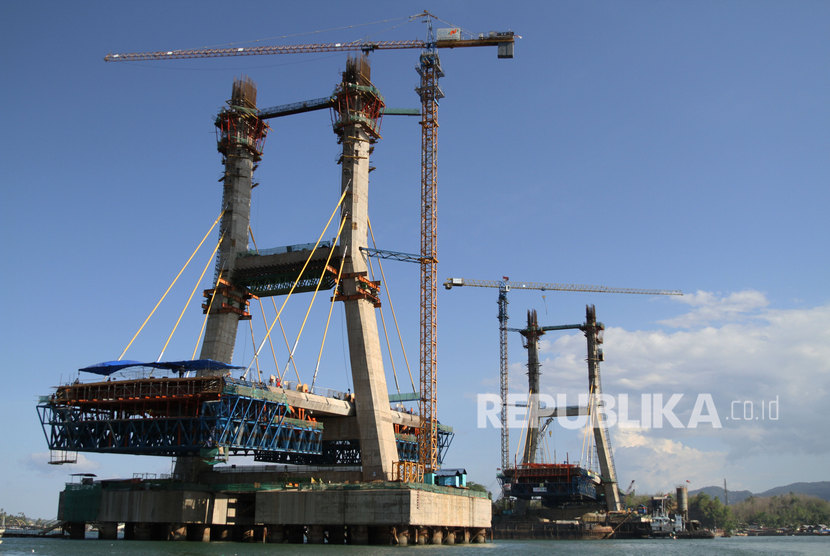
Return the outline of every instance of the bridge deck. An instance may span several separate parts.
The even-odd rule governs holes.
[[[202,377],[149,377],[132,380],[112,380],[64,385],[57,388],[55,394],[41,397],[37,410],[51,450],[65,452],[93,452],[182,456],[198,456],[212,462],[226,461],[229,455],[254,455],[258,461],[301,464],[354,465],[360,463],[360,449],[353,396],[337,393],[327,396],[221,376]],[[394,426],[399,459],[403,461],[416,461],[419,416],[402,411],[390,410],[390,424]],[[452,429],[440,425],[442,458],[452,439]]]

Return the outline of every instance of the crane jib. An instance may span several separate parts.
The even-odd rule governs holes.
[[[107,54],[103,59],[108,62],[176,59],[185,59],[242,56],[293,54],[323,52],[353,52],[357,51],[368,52],[379,50],[427,48],[456,48],[486,46],[500,46],[499,57],[512,57],[512,45],[515,41],[515,35],[511,33],[497,33],[490,36],[476,39],[458,40],[439,40],[433,43],[429,43],[422,40],[361,42],[331,43],[318,43],[295,45],[281,45],[250,47],[221,48],[213,49],[209,48],[129,53],[119,53]],[[502,53],[502,47],[506,45],[511,46]]]

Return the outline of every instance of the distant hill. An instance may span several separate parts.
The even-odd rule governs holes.
[[[768,497],[789,494],[790,492],[818,497],[826,501],[830,501],[830,481],[823,481],[821,482],[800,482],[773,488],[760,493],[753,493],[747,490],[734,491],[730,489],[728,492],[728,501],[730,505],[738,503],[752,496],[761,497]],[[689,492],[690,497],[702,492],[713,498],[718,498],[723,504],[724,500],[724,489],[719,486],[708,486],[700,489],[696,489]]]
[[[700,489],[696,489],[688,492],[690,497],[694,496],[702,492],[713,498],[718,498],[723,503],[725,502],[724,489],[719,486],[708,486]],[[751,491],[746,490],[736,491],[730,489],[728,492],[728,501],[730,505],[738,503],[754,495]]]
[[[774,496],[791,493],[790,492],[814,496],[830,502],[830,481],[824,481],[822,482],[800,482],[780,487],[775,487],[757,495],[764,497]],[[730,499],[731,501],[731,492]]]

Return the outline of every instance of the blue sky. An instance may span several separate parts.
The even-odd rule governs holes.
[[[722,419],[734,402],[781,400],[778,422],[724,422],[724,428],[611,430],[621,484],[634,478],[642,491],[667,490],[688,479],[693,487],[719,483],[759,491],[790,482],[827,479],[830,442],[819,432],[830,386],[830,303],[826,249],[830,138],[830,5],[819,1],[783,2],[444,2],[440,7],[408,2],[308,2],[304,4],[192,2],[66,3],[35,1],[0,5],[7,31],[0,37],[4,104],[2,233],[8,239],[0,285],[7,294],[0,343],[5,362],[0,438],[8,456],[0,461],[0,507],[46,517],[55,515],[58,492],[70,472],[91,471],[105,478],[169,470],[169,459],[86,455],[78,465],[52,468],[34,408],[37,396],[76,376],[76,368],[117,357],[219,212],[221,166],[212,120],[228,97],[233,77],[248,75],[258,83],[260,107],[326,96],[332,91],[346,60],[341,54],[106,64],[105,53],[241,44],[276,44],[424,38],[424,24],[406,22],[406,16],[428,9],[469,31],[512,30],[521,36],[514,60],[498,60],[492,48],[444,51],[439,140],[439,276],[683,289],[684,298],[527,292],[510,294],[511,325],[521,326],[526,309],[537,308],[541,324],[579,323],[589,302],[607,326],[603,388],[610,394],[684,393],[686,401],[710,391]],[[476,428],[476,394],[497,392],[498,344],[495,289],[439,291],[439,415],[457,434],[446,465],[468,467],[472,479],[494,488],[499,456],[497,430]],[[272,122],[254,193],[252,225],[261,248],[314,241],[336,202],[339,185],[338,148],[327,113],[317,112]],[[370,214],[380,248],[418,251],[419,128],[414,119],[388,117],[373,156]],[[547,335],[543,344],[543,392],[579,392],[585,381],[583,338],[560,333]],[[416,50],[372,54],[373,79],[391,107],[417,107]],[[134,359],[155,360],[209,253],[203,252],[127,354]],[[417,370],[417,270],[391,261],[385,268],[413,372]],[[342,310],[335,311],[318,383],[346,389]],[[309,380],[320,344],[327,306],[317,303],[297,356],[303,378]],[[197,340],[202,314],[194,303],[164,357],[188,358]],[[510,343],[511,384],[522,385],[525,353],[517,336]],[[558,455],[578,453],[579,440],[561,432],[549,438]],[[294,339],[308,296],[287,309],[288,334]],[[249,332],[242,332],[235,363],[249,365],[253,351]],[[392,349],[400,373],[401,353]]]

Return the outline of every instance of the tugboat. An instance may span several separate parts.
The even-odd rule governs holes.
[[[675,520],[671,519],[667,512],[668,496],[657,496],[651,498],[651,531],[650,536],[653,538],[674,538],[678,532],[683,531],[683,518],[679,513],[675,514]]]
[[[704,528],[698,520],[688,520],[688,495],[686,487],[678,487],[677,492],[678,505],[672,517],[669,513],[670,496],[656,496],[651,499],[651,529],[650,538],[703,539],[711,539],[715,536],[713,532]]]

